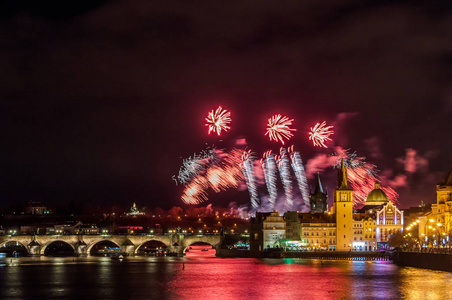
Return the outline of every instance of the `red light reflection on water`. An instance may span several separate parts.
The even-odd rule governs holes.
[[[344,266],[338,266],[337,261],[333,264],[323,264],[319,261],[301,261],[293,262],[289,260],[263,260],[241,259],[199,258],[186,260],[183,269],[178,267],[178,272],[175,272],[170,287],[171,295],[188,299],[204,299],[208,298],[221,299],[241,299],[245,298],[260,299],[336,299],[347,298],[352,290],[351,281],[343,274],[348,268]]]
[[[215,257],[216,253],[216,250],[211,247],[213,246],[207,245],[194,245],[188,247],[185,253],[185,256],[188,257],[192,258],[199,257]]]

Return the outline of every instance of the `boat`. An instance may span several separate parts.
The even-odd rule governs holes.
[[[124,259],[124,257],[121,253],[121,255],[117,255],[111,256],[111,259],[115,259],[120,260]]]

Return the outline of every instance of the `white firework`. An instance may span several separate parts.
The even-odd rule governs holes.
[[[282,181],[285,193],[286,198],[285,205],[285,211],[289,211],[293,209],[292,183],[290,173],[290,162],[285,148],[281,148],[280,153],[280,155],[277,160],[277,163],[279,171]]]
[[[264,173],[264,176],[269,196],[268,202],[269,200],[270,209],[274,209],[277,197],[277,167],[275,157],[276,156],[269,151],[264,154],[263,160],[261,160]]]
[[[301,193],[303,201],[303,205],[306,207],[310,207],[309,194],[309,189],[308,185],[304,166],[300,155],[299,152],[290,151],[290,157],[293,171],[297,180],[299,189]]]
[[[248,151],[244,151],[242,158],[242,171],[250,194],[250,198],[251,206],[253,210],[257,210],[258,209],[260,204],[257,189],[256,179],[254,175],[254,166],[252,158],[251,151],[250,150]]]

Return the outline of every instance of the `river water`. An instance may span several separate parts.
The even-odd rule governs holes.
[[[329,261],[294,259],[228,259],[196,257],[127,257],[123,260],[113,260],[107,257],[71,257],[61,258],[39,257],[25,257],[21,258],[0,258],[0,298],[5,299],[205,299],[399,299],[452,299],[451,287],[452,273],[397,266],[389,262]]]

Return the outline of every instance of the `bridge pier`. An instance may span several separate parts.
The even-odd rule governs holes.
[[[34,240],[27,246],[29,254],[29,255],[34,256],[39,256],[41,252],[41,245],[37,242]]]
[[[88,248],[86,243],[82,240],[81,240],[74,245],[76,255],[81,256],[87,256],[88,254]]]
[[[130,256],[136,255],[135,254],[135,245],[129,240],[131,239],[126,239],[124,243],[121,246],[121,252],[126,253]]]

